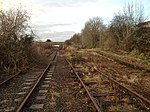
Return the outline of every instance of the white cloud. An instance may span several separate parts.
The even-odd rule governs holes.
[[[28,7],[29,9],[29,5],[30,7],[33,2],[33,0],[0,0],[1,9],[2,8],[6,10],[8,10],[12,8],[16,9],[17,8],[23,7],[27,9]]]
[[[103,18],[105,23],[106,23],[112,19],[114,13],[116,13],[120,11],[118,10],[122,10],[123,5],[129,0],[0,0],[0,1],[4,3],[2,4],[5,9],[7,9],[11,7],[19,7],[20,2],[25,10],[26,9],[29,13],[31,17],[30,24],[33,28],[36,34],[41,37],[42,40],[51,36],[53,37],[56,36],[54,40],[57,41],[61,41],[65,39],[70,38],[69,36],[73,35],[73,33],[78,32],[80,32],[83,27],[84,27],[84,23],[90,19],[88,18],[94,18],[92,17],[98,16]],[[143,0],[142,2],[146,3],[147,5],[149,2],[149,0]]]
[[[38,35],[40,38],[40,40],[45,41],[48,39],[50,39],[55,42],[62,41],[64,41],[70,38],[75,32],[73,31],[65,31],[63,32],[53,32],[49,33],[51,32],[47,32],[39,33],[38,31]]]

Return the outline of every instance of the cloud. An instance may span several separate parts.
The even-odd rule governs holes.
[[[97,2],[99,0],[35,0],[37,4],[38,3],[46,6],[59,7],[75,7],[80,6],[84,4],[89,3]]]
[[[109,9],[112,7],[107,8],[108,6],[109,5],[105,3],[104,0],[31,0],[31,2],[25,2],[25,0],[20,0],[20,2],[21,3],[22,3],[30,14],[31,18],[30,20],[30,24],[33,29],[35,32],[42,40],[49,37],[49,36],[54,37],[55,37],[54,40],[57,41],[60,39],[60,41],[64,41],[64,39],[69,38],[71,37],[73,33],[77,33],[81,31],[81,30],[84,26],[84,24],[88,19],[93,17],[96,16],[103,16],[107,18],[105,15],[110,14],[111,11],[113,11]],[[106,8],[105,12],[102,8]],[[19,0],[15,0],[15,1],[19,1]],[[15,2],[18,3],[19,3],[19,2]]]
[[[73,31],[66,31],[62,32],[54,32],[52,33],[44,32],[40,34],[38,34],[38,35],[42,41],[47,41],[45,40],[50,39],[55,42],[62,42],[70,38],[75,32]]]
[[[88,18],[92,18],[96,16],[101,17],[104,19],[104,23],[108,23],[113,17],[114,13],[116,13],[123,10],[122,9],[124,4],[129,1],[130,2],[129,0],[0,0],[4,2],[3,4],[5,8],[10,8],[11,6],[16,7],[18,7],[20,3],[22,4],[23,8],[27,10],[29,13],[31,17],[30,22],[29,22],[31,26],[37,35],[43,40],[50,37],[54,39],[54,41],[64,41],[64,39],[67,39],[71,37],[73,33],[79,33],[84,26],[84,24],[90,19]],[[146,4],[149,4],[150,2],[149,0],[143,0],[142,2]],[[145,5],[146,9],[149,10],[149,6]]]
[[[71,35],[77,32],[73,31],[70,31],[70,27],[73,28],[71,26],[73,25],[71,24],[50,24],[48,25],[33,25],[31,26],[35,34],[42,38],[45,38],[46,36],[46,38],[50,36],[51,34],[51,37],[57,36],[58,37],[62,36],[63,37],[65,36],[66,39],[66,37],[70,38],[70,36],[71,38],[70,33]],[[65,41],[64,40],[63,38],[61,39],[60,40],[61,41]],[[55,39],[55,40],[59,41],[59,40]],[[67,34],[68,32],[68,36]]]
[[[73,25],[71,24],[50,24],[42,25],[34,24],[30,24],[31,28],[36,31],[40,32],[47,31],[53,31],[51,30],[55,28],[55,30],[58,26],[58,28],[61,27],[66,27],[70,25]]]
[[[45,25],[33,25],[37,28],[41,28],[50,27],[60,26],[64,26],[73,25],[71,24],[47,24]]]

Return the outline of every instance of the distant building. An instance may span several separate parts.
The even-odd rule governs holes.
[[[138,27],[145,28],[150,28],[150,21],[145,21],[147,22],[142,22],[137,25]]]

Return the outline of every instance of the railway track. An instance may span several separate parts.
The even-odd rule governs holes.
[[[93,56],[98,58],[98,60],[96,59],[98,61],[92,61],[95,63],[90,63],[90,61],[87,65],[95,66],[95,68],[99,70],[105,74],[106,74],[116,80],[120,83],[127,86],[129,88],[130,88],[143,96],[150,100],[150,94],[149,83],[150,85],[149,77],[150,79],[149,74],[149,72],[144,70],[144,71],[137,69],[139,68],[133,69],[132,67],[120,64],[119,63],[104,56],[101,56],[96,54],[96,56]]]
[[[130,66],[128,66],[128,64],[119,63],[112,59],[102,55],[100,55],[97,53],[88,53],[89,59],[90,57],[91,63],[89,60],[88,63],[92,66],[93,66],[105,74],[106,74],[116,80],[122,84],[123,84],[140,94],[144,96],[145,97],[150,100],[150,91],[149,87],[150,83],[150,78],[149,74],[150,72],[146,70],[141,70],[137,68],[134,68]],[[91,55],[92,54],[94,55]]]
[[[109,68],[101,69],[99,68],[101,67],[96,67],[95,70],[97,69],[97,70],[106,75],[110,77],[114,80],[115,80],[121,84],[127,86],[129,88],[130,88],[140,94],[144,97],[148,99],[149,101],[150,99],[150,93],[148,91],[150,90],[147,90],[146,86],[147,88],[146,84],[144,84],[142,87],[143,81],[143,80],[145,77],[143,76],[142,78],[142,74],[140,77],[140,75],[132,74],[126,75],[128,74],[122,73],[125,71],[121,71],[119,72],[113,69],[108,67]],[[145,83],[148,83],[147,81],[149,80],[146,80]],[[136,81],[138,81],[138,77],[139,78],[139,82],[137,82]],[[88,63],[87,65],[89,65]],[[146,87],[144,87],[145,85]],[[134,82],[135,80],[135,83]]]
[[[6,82],[9,84],[4,84],[0,89],[1,89],[0,98],[0,111],[5,112],[50,112],[48,111],[55,112],[68,111],[77,112],[75,111],[88,112],[94,111],[96,110],[92,107],[94,106],[89,106],[84,99],[85,99],[85,96],[80,94],[79,90],[80,90],[79,86],[80,84],[76,81],[74,81],[74,79],[70,73],[72,73],[67,69],[70,68],[70,67],[64,59],[63,59],[60,55],[58,60],[57,58],[57,54],[59,55],[59,53],[56,53],[53,57],[52,61],[51,62],[47,67],[47,68],[39,72],[38,70],[38,74],[33,75],[22,74],[16,77],[9,82]],[[12,86],[16,86],[14,88],[17,90],[11,90]]]
[[[112,89],[116,91],[116,96],[120,98],[121,99],[126,98],[130,101],[128,101],[129,104],[133,104],[134,105],[136,109],[131,111],[149,111],[150,107],[150,100],[148,100],[148,99],[144,97],[140,94],[135,91],[134,91],[128,87],[127,87],[119,82],[117,81],[113,78],[104,74],[105,73],[99,70],[95,70],[105,77],[108,81],[107,84],[108,82],[109,86],[111,86]]]
[[[111,75],[108,76],[104,71],[98,70],[95,67],[94,70],[95,72],[91,75],[84,74],[80,72],[77,72],[70,62],[67,60],[67,58],[65,62],[61,56],[57,60],[59,53],[55,52],[52,57],[52,61],[50,63],[46,68],[35,72],[37,73],[33,75],[29,74],[22,74],[12,78],[10,83],[9,81],[5,83],[0,87],[1,91],[0,96],[0,111],[5,112],[10,112],[14,111],[19,112],[45,112],[49,111],[53,112],[60,111],[70,111],[74,112],[78,111],[87,112],[96,112],[94,111],[101,112],[150,112],[150,101],[136,92],[125,86],[111,77]],[[10,90],[14,86],[15,90]],[[85,65],[92,68],[89,64]],[[82,95],[77,94],[82,92]],[[99,78],[95,78],[96,75]],[[71,73],[73,75],[70,75],[70,71]],[[87,80],[86,78],[90,78]]]
[[[83,87],[85,91],[89,98],[90,102],[92,102],[92,103],[95,108],[97,112],[102,112],[98,105],[90,93],[88,89],[78,74],[75,70],[71,63],[66,59],[67,62],[70,66],[72,70],[72,72],[79,81],[81,83],[81,87]]]
[[[21,110],[28,99],[40,81],[44,75],[46,73],[52,62],[51,62],[50,63],[46,69],[38,69],[34,71],[34,73],[22,74],[20,72],[19,76],[18,74],[10,78],[2,83],[1,82],[0,91],[0,111],[5,112],[10,112],[14,111],[18,112],[21,111]],[[54,52],[51,57],[52,57],[52,61],[55,59],[57,53],[55,52]]]
[[[0,87],[1,86],[4,84],[5,84],[11,80],[15,77],[19,75],[20,73],[21,75],[21,71],[19,72],[5,80],[0,83]]]
[[[102,57],[110,60],[115,61],[123,65],[125,65],[135,69],[144,70],[142,71],[150,72],[150,68],[146,67],[143,67],[136,64],[136,65],[125,61],[118,57],[113,56],[105,53],[101,51],[91,52],[92,51],[87,51],[87,53],[89,53],[93,55],[101,56]]]
[[[73,98],[76,97],[83,97],[76,94],[78,94],[79,93],[78,88],[78,82],[76,81],[74,81],[74,79],[70,73],[70,67],[64,59],[63,57],[59,56],[59,52],[58,55],[53,61],[53,62],[47,71],[47,72],[44,73],[45,75],[42,79],[37,88],[33,91],[32,95],[30,95],[22,106],[17,111],[17,112],[21,111],[22,112],[31,112],[29,111],[36,112],[58,112],[65,111],[63,112],[69,111],[74,112],[78,111],[87,112],[91,112],[90,108],[89,110],[87,104],[83,104],[86,102],[81,100],[80,98]],[[94,111],[96,110],[93,107]],[[83,105],[83,109],[82,107]]]
[[[98,75],[98,77],[99,79],[94,81],[86,82],[87,81],[83,79],[85,75],[81,73],[76,73],[72,65],[72,69],[74,73],[75,73],[85,89],[83,92],[85,95],[85,91],[87,93],[93,104],[97,110],[98,112],[102,111],[103,112],[149,112],[150,110],[150,100],[144,97],[140,94],[132,90],[128,87],[125,86],[120,82],[111,77],[113,75],[107,73],[102,70],[99,70],[95,68],[94,69]],[[91,66],[88,64],[85,65],[93,69],[93,66]],[[89,76],[91,80],[94,76],[92,74],[92,78],[91,76]],[[79,77],[80,76],[82,77]],[[87,85],[89,86],[86,86]]]
[[[37,87],[40,86],[41,83],[45,77],[45,81],[47,81],[47,79],[50,79],[51,75],[54,71],[55,67],[55,65],[54,65],[53,64],[56,59],[57,57],[57,53],[56,51],[52,59],[52,60],[46,68],[42,74],[38,79],[30,91],[26,96],[22,102],[21,103],[19,107],[16,112],[20,112],[20,111],[24,112],[24,110],[23,110],[26,103],[32,96],[32,95]],[[31,105],[30,109],[39,108],[41,108],[45,105],[41,104],[34,104],[36,105]],[[43,89],[39,91],[42,93],[43,93],[47,91],[48,90]],[[42,85],[41,86],[46,87],[50,87],[46,84]],[[42,98],[42,96],[39,96],[39,98]],[[53,65],[53,67],[51,67],[52,65]]]

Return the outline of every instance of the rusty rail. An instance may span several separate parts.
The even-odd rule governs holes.
[[[143,100],[143,102],[147,107],[148,105],[148,109],[150,109],[150,100],[149,100],[136,92],[122,84],[121,84],[117,81],[111,76],[109,75],[109,76],[105,74],[109,74],[110,73],[104,73],[99,70],[95,68],[94,69],[94,70],[100,73],[100,74],[113,82],[118,85],[125,90],[126,90],[132,95],[138,97],[142,102]],[[92,67],[90,65],[86,64],[87,66]]]
[[[22,72],[20,70],[19,72],[7,79],[0,83],[0,87],[1,86],[6,83],[10,81],[12,79],[17,76]]]
[[[37,86],[41,80],[42,78],[45,74],[51,65],[52,63],[52,61],[51,61],[42,74],[36,82],[30,91],[26,96],[22,102],[19,106],[17,110],[16,111],[16,112],[20,112],[27,101]],[[57,52],[56,53],[52,60],[54,60],[56,58]]]
[[[94,99],[91,95],[90,93],[83,82],[79,76],[75,71],[74,68],[70,62],[66,59],[67,62],[70,66],[74,73],[77,77],[82,85],[87,94],[94,106],[97,111],[98,112],[102,112],[97,104]]]

